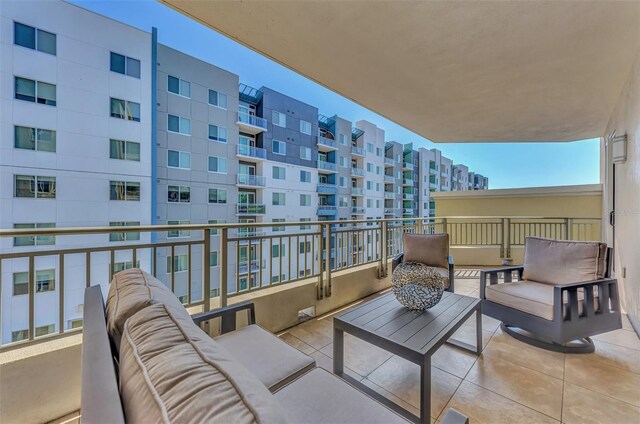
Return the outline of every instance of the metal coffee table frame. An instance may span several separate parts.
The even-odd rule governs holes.
[[[333,360],[334,373],[409,420],[418,423],[429,423],[431,408],[431,357],[443,344],[447,343],[479,355],[482,350],[482,304],[479,299],[446,292],[439,303],[431,309],[423,312],[412,312],[401,305],[390,292],[371,301],[357,306],[334,317]],[[344,336],[345,332],[420,366],[420,418],[352,377],[344,373]],[[476,316],[476,346],[457,340],[449,339],[474,312]]]

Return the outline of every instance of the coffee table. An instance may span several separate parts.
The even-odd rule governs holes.
[[[357,306],[334,317],[333,360],[333,372],[411,421],[422,423],[430,423],[431,397],[431,356],[446,342],[479,355],[482,350],[482,316],[481,303],[479,299],[448,292],[444,292],[441,300],[435,307],[423,312],[412,312],[398,302],[393,293],[389,292],[373,300]],[[420,395],[420,418],[351,377],[344,373],[344,336],[345,332],[407,360],[419,365],[421,370]],[[449,338],[474,312],[476,316],[476,346]]]

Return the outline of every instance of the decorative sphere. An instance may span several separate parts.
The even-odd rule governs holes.
[[[396,267],[392,275],[392,290],[398,301],[404,306],[411,310],[422,311],[434,307],[440,300],[444,290],[444,279],[435,268],[421,263],[407,262],[403,262]]]

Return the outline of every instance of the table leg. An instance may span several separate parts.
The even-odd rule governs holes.
[[[431,419],[430,417],[431,405],[431,360],[430,356],[426,356],[421,367],[420,401],[420,422],[424,424],[429,424]]]
[[[479,356],[482,352],[483,348],[482,341],[482,309],[480,304],[476,312],[476,345],[477,349],[476,351]]]
[[[333,373],[339,376],[343,375],[344,361],[344,334],[342,330],[336,329],[334,326],[333,349]]]

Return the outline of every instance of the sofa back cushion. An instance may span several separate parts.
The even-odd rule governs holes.
[[[116,273],[112,279],[106,304],[107,329],[116,349],[119,349],[124,324],[128,318],[146,307],[156,303],[163,303],[175,309],[184,316],[189,317],[188,313],[177,298],[166,285],[151,275],[137,268],[133,268]]]
[[[285,422],[286,418],[279,404],[268,390],[258,379],[239,363],[218,343],[212,339],[189,319],[175,313],[174,309],[162,304],[155,304],[140,311],[126,321],[120,349],[120,390],[126,421],[131,423],[146,422],[206,423],[257,423]]]
[[[586,242],[564,241],[532,237],[527,237],[525,241],[524,270],[523,279],[550,284],[561,284],[594,280],[604,278],[606,263],[606,244],[599,242]]]
[[[429,235],[404,233],[403,236],[403,250],[404,256],[403,261],[408,262],[416,262],[425,264],[430,266],[448,269],[449,243],[449,237],[448,233]]]

